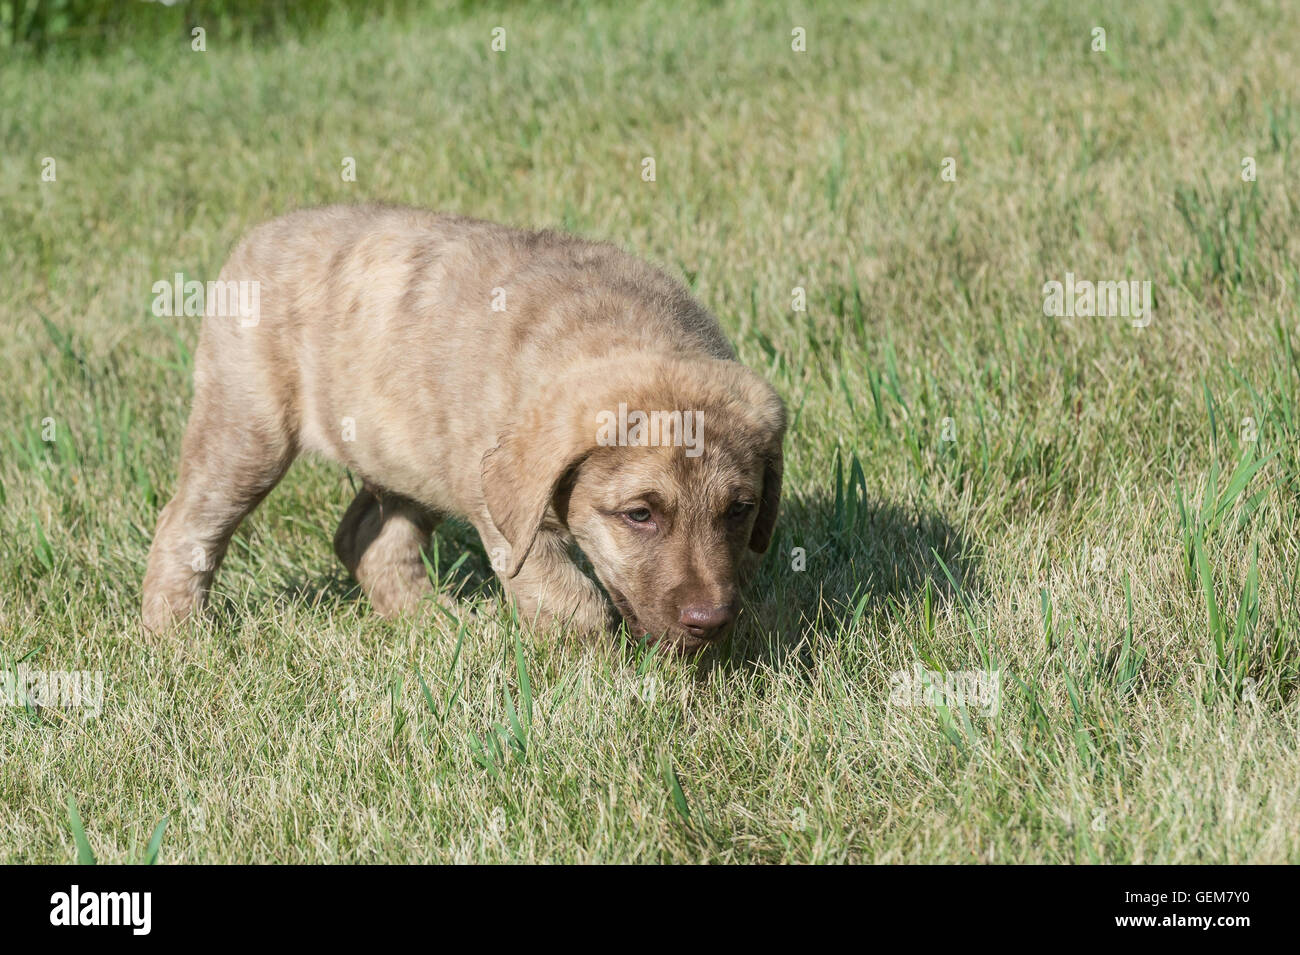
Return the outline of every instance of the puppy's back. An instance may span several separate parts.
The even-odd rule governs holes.
[[[607,356],[633,354],[731,359],[735,356],[715,320],[678,281],[612,245],[554,232],[515,229],[484,221],[401,206],[331,206],[294,212],[253,228],[237,246],[221,273],[221,281],[256,281],[260,288],[260,317],[253,328],[220,316],[206,317],[196,365],[196,391],[217,376],[283,408],[301,449],[322,452],[364,473],[391,471],[399,463],[385,459],[384,448],[424,443],[431,466],[450,455],[480,455],[509,420],[567,367]],[[357,433],[349,436],[344,422],[354,422]],[[405,483],[423,480],[412,472]],[[450,468],[445,481],[458,480]]]

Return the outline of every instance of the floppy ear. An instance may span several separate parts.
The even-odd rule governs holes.
[[[504,573],[509,579],[517,576],[536,540],[547,513],[564,479],[597,448],[598,413],[626,401],[635,401],[637,383],[643,379],[656,380],[657,373],[644,362],[638,362],[635,355],[607,354],[576,367],[562,379],[548,382],[543,389],[521,404],[533,410],[520,415],[513,430],[498,435],[498,444],[483,455],[480,472],[481,488],[492,523],[509,543],[511,550]]]
[[[498,436],[498,444],[483,455],[480,476],[484,501],[494,526],[508,541],[511,550],[504,573],[509,579],[517,576],[536,540],[547,513],[564,479],[597,448],[598,413],[632,397],[636,380],[649,374],[644,365],[618,355],[607,355],[575,368],[561,380],[553,380],[523,404],[533,410],[520,415],[513,429]]]
[[[481,464],[481,485],[485,502],[493,523],[511,546],[505,575],[513,579],[520,571],[536,539],[548,509],[562,481],[590,452],[594,443],[594,428],[589,442],[583,441],[577,432],[557,423],[504,433],[496,447],[486,452]]]
[[[774,455],[766,459],[764,470],[762,493],[757,514],[749,543],[750,549],[758,553],[767,552],[774,530],[781,495],[783,468],[783,453],[778,443]]]

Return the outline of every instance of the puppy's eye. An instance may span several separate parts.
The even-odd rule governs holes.
[[[742,518],[747,515],[754,506],[752,502],[744,501],[735,501],[729,508],[726,516],[730,519],[737,520]]]
[[[623,513],[625,518],[632,523],[637,524],[642,524],[649,523],[652,518],[652,512],[647,508],[637,508]]]

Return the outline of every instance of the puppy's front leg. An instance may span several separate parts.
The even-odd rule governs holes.
[[[598,586],[579,569],[570,556],[567,543],[560,535],[545,531],[540,532],[520,572],[513,578],[507,578],[504,572],[510,550],[509,543],[487,520],[476,524],[492,564],[503,587],[518,606],[521,621],[542,626],[555,622],[586,637],[611,632],[617,621],[617,614]]]
[[[433,590],[421,557],[421,549],[427,545],[441,515],[399,495],[362,489],[356,496],[342,519],[334,539],[335,552],[363,589],[379,616],[396,616],[414,611]]]

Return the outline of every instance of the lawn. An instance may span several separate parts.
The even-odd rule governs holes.
[[[438,6],[259,38],[210,34],[201,53],[185,35],[93,51],[8,52],[0,68],[0,660],[9,674],[85,671],[103,679],[99,713],[53,705],[0,707],[0,862],[75,860],[71,799],[100,861],[139,860],[162,819],[161,862],[1300,862],[1300,276],[1295,243],[1300,213],[1300,6],[1289,2],[1007,3],[924,0],[784,6],[728,0],[715,4]],[[177,274],[211,280],[242,231],[301,206],[380,199],[610,239],[678,274],[719,317],[743,359],[773,382],[790,409],[783,515],[735,636],[721,652],[688,662],[629,646],[521,630],[502,603],[480,543],[466,524],[440,527],[428,566],[464,612],[418,625],[377,619],[333,556],[329,539],[354,490],[342,468],[301,461],[236,536],[205,620],[174,636],[149,636],[138,623],[140,584],[154,524],[174,485],[199,320],[155,315],[153,285]],[[1052,314],[1045,283],[1149,281],[1154,309],[1142,316]],[[994,701],[900,691],[921,672],[940,684],[971,675],[998,689]]]

